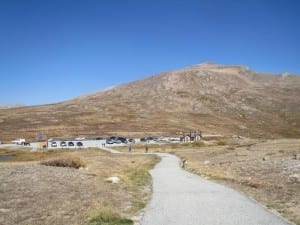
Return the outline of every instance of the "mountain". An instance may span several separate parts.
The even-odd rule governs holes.
[[[144,79],[114,87],[94,94],[83,96],[67,101],[55,104],[7,109],[0,109],[0,139],[7,140],[18,137],[25,137],[34,138],[37,133],[44,132],[48,137],[89,135],[108,135],[119,134],[133,136],[168,134],[174,134],[179,131],[201,131],[205,133],[228,134],[256,137],[300,137],[300,77],[288,73],[277,75],[256,73],[243,66],[226,66],[209,63],[204,63],[179,70],[161,73]]]

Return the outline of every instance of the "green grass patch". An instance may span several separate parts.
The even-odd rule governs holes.
[[[129,219],[123,218],[119,213],[112,209],[108,207],[101,207],[99,209],[86,219],[86,225],[133,225],[133,221]]]
[[[138,188],[145,186],[149,184],[151,180],[151,176],[148,172],[147,170],[141,169],[137,169],[135,170],[134,170],[130,173],[129,178],[130,184],[135,187]]]

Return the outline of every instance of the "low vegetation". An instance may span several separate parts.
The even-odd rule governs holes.
[[[217,145],[223,146],[227,145],[227,141],[225,140],[219,140],[217,143]]]
[[[30,152],[29,150],[1,149],[0,156],[15,156],[0,162],[0,178],[1,182],[0,203],[1,214],[0,219],[0,224],[12,225],[39,224],[50,225],[54,224],[75,225],[92,225],[96,224],[103,225],[129,225],[134,223],[129,219],[137,215],[140,209],[144,208],[151,194],[151,177],[148,172],[158,161],[157,157],[149,155],[131,155],[113,154],[96,149],[74,150],[62,150],[42,152]],[[116,184],[109,183],[106,179],[113,176],[119,177],[120,182]],[[82,167],[82,169],[70,169],[69,167],[75,168]]]
[[[71,157],[67,158],[61,158],[49,160],[41,162],[41,165],[50,166],[63,167],[67,167],[79,169],[80,168],[85,167],[85,164],[81,158],[77,157]]]
[[[204,147],[205,145],[206,144],[202,141],[196,141],[192,143],[192,147]]]
[[[104,207],[101,207],[91,214],[86,220],[86,225],[133,225],[133,221],[132,220],[121,217],[121,215],[117,212],[111,208],[102,206]]]

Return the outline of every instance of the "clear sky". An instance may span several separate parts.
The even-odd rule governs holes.
[[[296,0],[0,0],[0,75],[1,79],[0,96],[0,105],[20,103],[30,105],[58,102],[100,90],[107,87],[140,79],[162,71],[177,69],[207,61],[223,64],[244,64],[257,71],[279,73],[285,72],[300,73],[300,1]]]

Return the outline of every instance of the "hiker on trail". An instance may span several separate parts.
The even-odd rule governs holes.
[[[132,150],[132,148],[130,144],[128,147],[128,151],[131,152]]]
[[[185,159],[183,159],[182,164],[182,168],[185,169],[187,168],[187,160]]]
[[[148,153],[148,146],[146,144],[145,148],[145,152]]]

